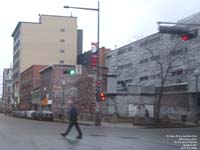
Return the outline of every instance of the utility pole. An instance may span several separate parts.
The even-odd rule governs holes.
[[[96,73],[96,81],[100,80],[99,79],[99,57],[100,41],[100,3],[98,0],[98,7],[96,8],[92,8],[78,7],[64,6],[64,8],[80,9],[84,10],[97,11],[97,52],[96,50],[97,56],[97,64],[96,68],[97,66]],[[99,106],[99,102],[96,98],[96,113],[95,124],[96,126],[100,126],[101,124],[101,120]]]

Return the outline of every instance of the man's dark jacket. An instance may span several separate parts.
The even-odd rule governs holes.
[[[77,108],[74,106],[72,106],[70,110],[69,115],[70,119],[69,117],[70,121],[77,121],[77,114],[78,116]]]

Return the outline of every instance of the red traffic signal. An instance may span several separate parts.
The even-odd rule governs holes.
[[[105,93],[101,92],[100,95],[100,100],[103,101],[105,100]]]
[[[181,39],[184,41],[186,41],[196,38],[198,34],[198,30],[197,29],[189,30],[190,29],[185,27],[171,26],[159,26],[159,32],[162,33],[173,34],[180,35]]]
[[[182,35],[181,38],[183,41],[186,41],[190,39],[188,35]]]

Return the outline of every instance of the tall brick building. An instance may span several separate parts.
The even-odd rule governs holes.
[[[21,80],[20,89],[20,93],[21,91],[20,98],[20,104],[21,102],[20,108],[23,109],[31,109],[31,107],[33,107],[35,102],[32,98],[33,91],[38,88],[40,88],[40,73],[39,71],[45,67],[47,67],[44,65],[33,65],[20,74],[20,82]]]
[[[3,105],[2,105],[4,109],[5,112],[9,112],[13,109],[14,103],[14,101],[12,97],[13,97],[12,84],[12,69],[8,68],[5,68],[3,71],[3,91],[2,100],[3,104],[2,102]]]

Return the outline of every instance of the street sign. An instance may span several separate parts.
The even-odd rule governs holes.
[[[76,65],[76,74],[82,74],[82,65]]]
[[[92,42],[91,44],[92,48],[91,52],[92,50],[92,53],[95,53],[97,50],[97,42]]]
[[[98,56],[96,54],[92,54],[91,56],[90,63],[91,66],[97,66]]]

